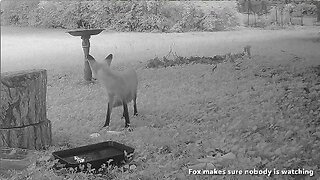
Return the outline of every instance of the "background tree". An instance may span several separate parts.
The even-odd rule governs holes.
[[[316,1],[313,2],[316,7],[317,11],[316,9],[317,13],[317,22],[320,22],[320,0]]]
[[[239,0],[238,3],[238,11],[241,13],[247,14],[248,16],[248,27],[250,24],[250,14],[253,14],[254,16],[254,24],[256,27],[257,23],[256,18],[257,14],[259,16],[263,15],[268,14],[271,8],[270,4],[268,1],[264,0],[259,1],[253,0]]]

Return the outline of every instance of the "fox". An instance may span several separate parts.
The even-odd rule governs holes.
[[[111,114],[113,108],[116,107],[123,106],[123,114],[122,116],[125,120],[125,128],[130,128],[130,122],[129,117],[128,108],[127,104],[133,101],[133,110],[134,116],[138,115],[136,100],[137,102],[137,95],[138,79],[136,71],[134,69],[130,68],[123,71],[116,71],[111,69],[110,66],[113,58],[113,54],[109,54],[105,59],[104,62],[97,62],[92,55],[88,55],[87,59],[89,63],[95,78],[97,78],[98,82],[103,86],[106,93],[108,97],[107,111],[105,123],[102,128],[109,127]]]

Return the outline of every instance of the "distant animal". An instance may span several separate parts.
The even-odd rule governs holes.
[[[130,125],[129,115],[128,110],[127,103],[133,101],[134,115],[138,115],[136,102],[137,98],[137,91],[138,81],[137,74],[135,70],[131,68],[123,71],[117,71],[110,69],[110,65],[114,55],[110,54],[106,57],[104,62],[98,62],[89,54],[87,59],[95,76],[98,80],[100,84],[104,87],[108,96],[108,101],[106,119],[105,123],[103,127],[108,127],[110,123],[110,118],[113,107],[123,106],[123,116],[125,119],[125,126],[127,129]]]

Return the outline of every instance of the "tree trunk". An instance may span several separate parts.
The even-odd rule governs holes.
[[[249,22],[250,20],[249,7],[248,9],[248,14],[247,18],[248,22],[248,28],[250,24]]]
[[[281,9],[280,12],[280,17],[281,27],[283,27],[283,9]]]
[[[277,6],[275,9],[276,22],[276,25],[278,25],[278,21],[277,10]]]
[[[316,1],[315,4],[317,8],[317,22],[320,22],[320,1]]]
[[[46,70],[31,70],[29,71],[13,72],[1,74],[1,102],[0,125],[0,147],[15,147],[33,149],[43,149],[51,144],[51,122],[46,117],[46,91],[47,77]]]

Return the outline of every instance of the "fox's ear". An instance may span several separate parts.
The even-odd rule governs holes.
[[[113,58],[113,56],[114,55],[110,54],[105,58],[105,61],[108,63],[109,67]]]
[[[88,55],[87,59],[90,60],[95,60],[94,57],[89,54]]]

